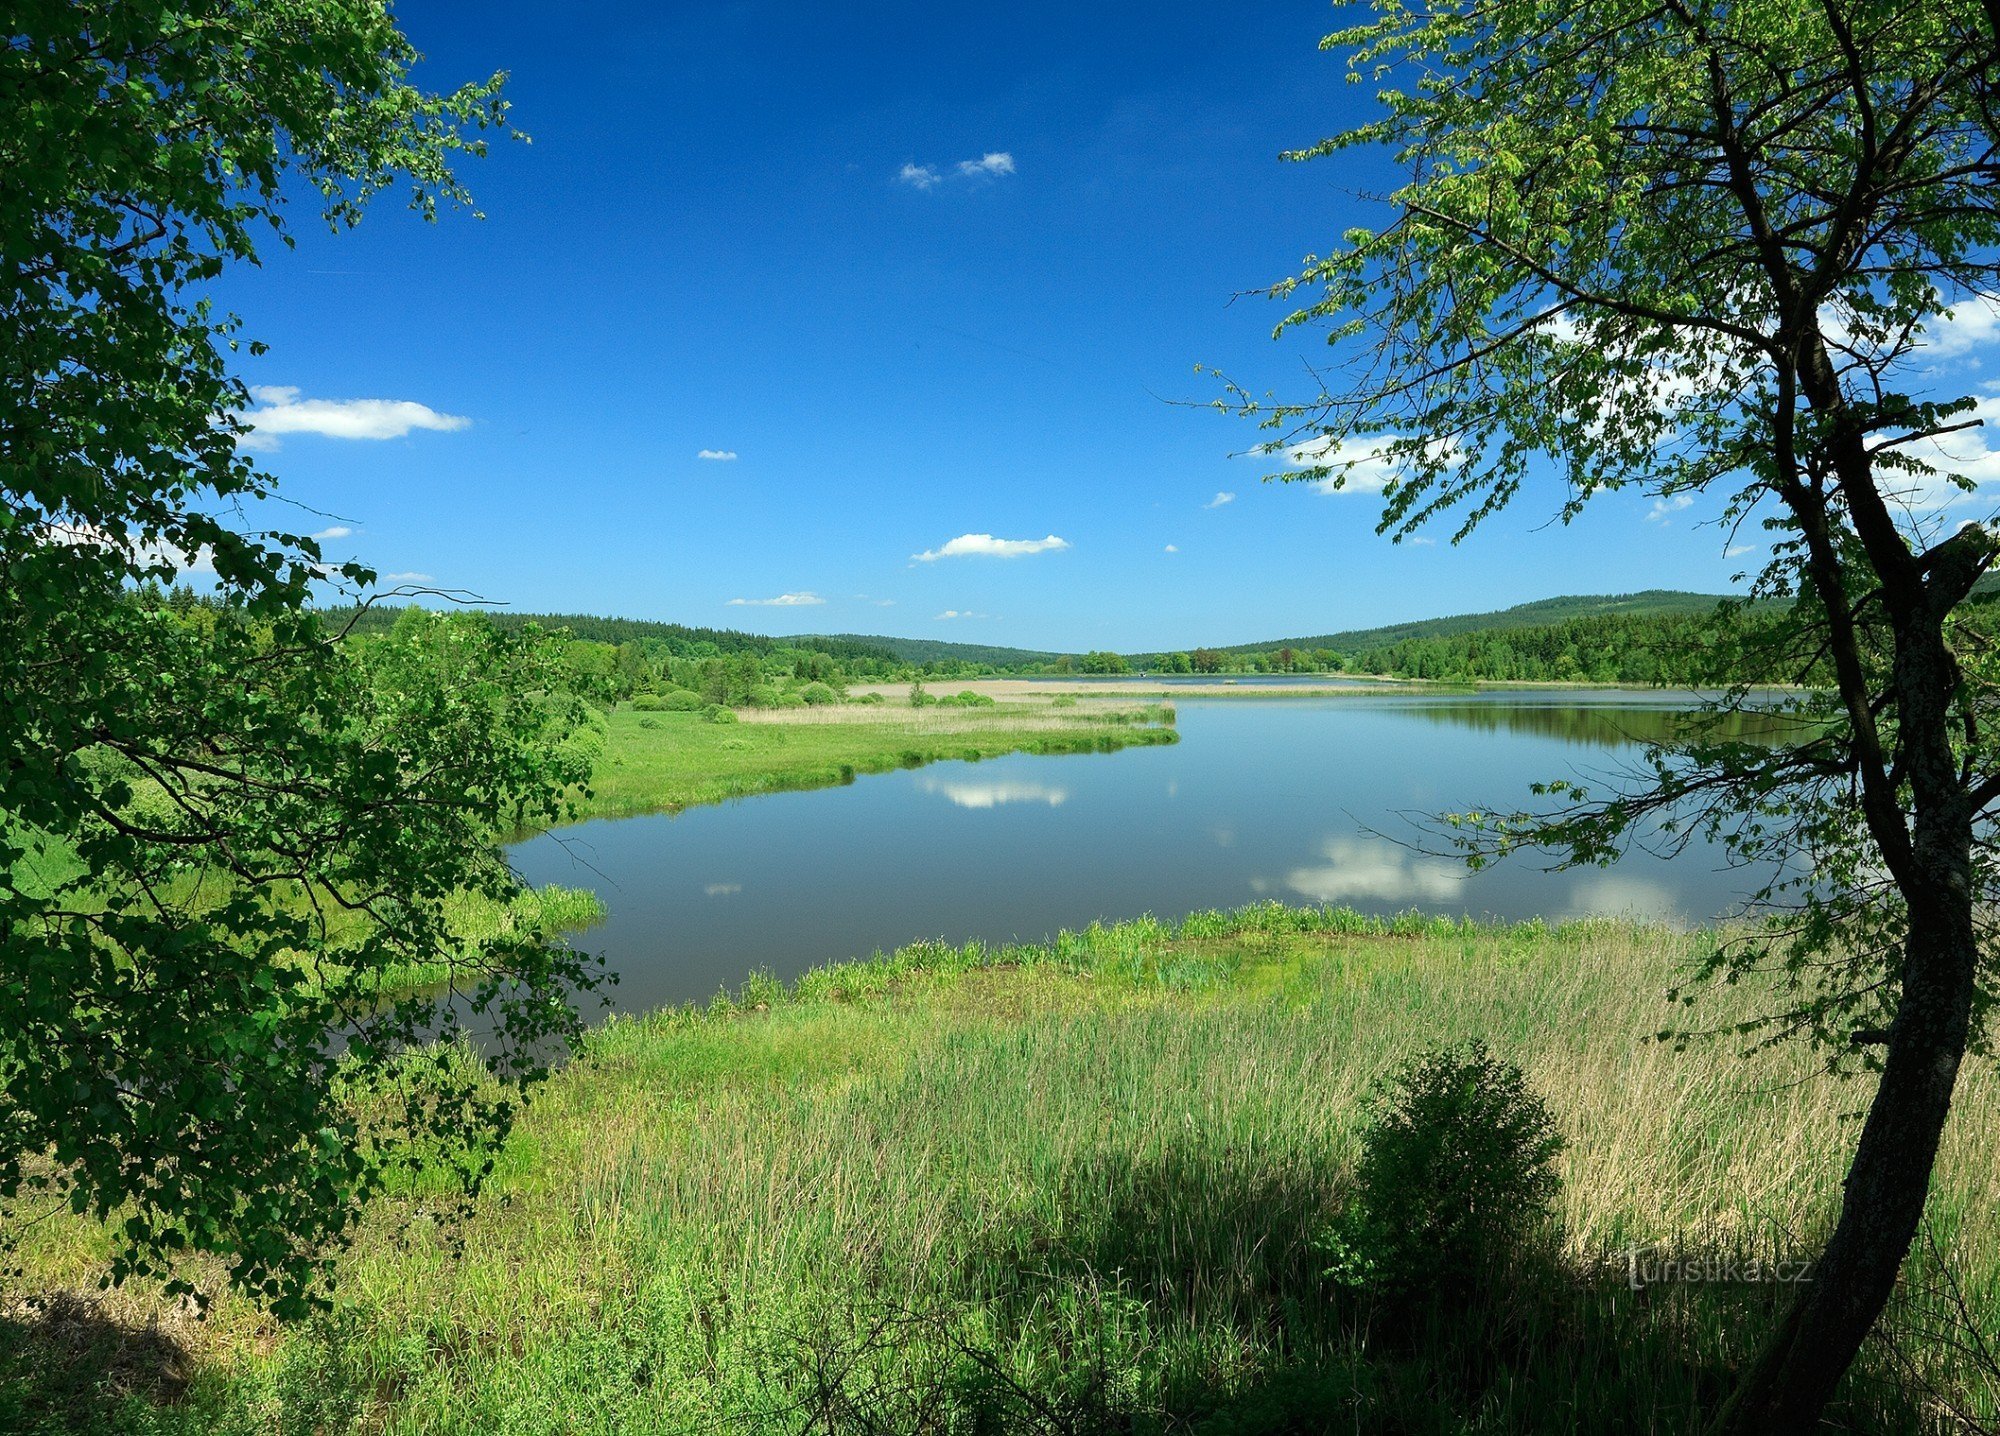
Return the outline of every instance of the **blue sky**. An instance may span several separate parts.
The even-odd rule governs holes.
[[[1394,546],[1374,534],[1374,500],[1263,483],[1249,424],[1174,402],[1214,397],[1208,363],[1258,388],[1294,384],[1310,343],[1271,341],[1274,305],[1231,297],[1279,278],[1372,210],[1362,196],[1394,182],[1380,156],[1284,165],[1275,156],[1364,117],[1371,101],[1315,43],[1338,17],[1319,0],[1218,5],[602,4],[585,7],[405,0],[398,11],[438,87],[504,68],[528,145],[503,144],[465,173],[488,217],[449,216],[432,228],[385,202],[356,232],[331,238],[301,210],[298,246],[231,280],[223,297],[272,348],[245,375],[267,389],[263,459],[339,554],[528,609],[608,613],[768,632],[881,632],[1071,650],[1237,642],[1492,607],[1563,592],[1725,587],[1747,560],[1724,557],[1723,534],[1635,495],[1610,497],[1568,530],[1549,524],[1556,497],[1532,494],[1466,545]]]

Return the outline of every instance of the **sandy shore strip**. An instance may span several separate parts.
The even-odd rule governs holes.
[[[1049,678],[1012,678],[926,679],[925,690],[938,698],[968,690],[1003,702],[1063,697],[1129,700],[1136,698],[1171,700],[1178,697],[1237,696],[1270,697],[1376,693],[1386,691],[1437,687],[1418,680],[1357,678],[1277,683],[1261,682],[1230,683],[1222,679],[1166,684],[1142,678],[1107,680]],[[909,683],[851,684],[850,693],[877,693],[889,699],[907,698]]]

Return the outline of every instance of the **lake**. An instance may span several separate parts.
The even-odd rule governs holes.
[[[577,939],[621,974],[614,1005],[628,1011],[710,996],[760,967],[782,976],[919,939],[1033,940],[1095,921],[1233,907],[1262,899],[1511,918],[1623,914],[1672,922],[1702,921],[1729,913],[1759,881],[1698,842],[1671,861],[1636,850],[1612,868],[1550,873],[1531,855],[1477,873],[1427,851],[1423,814],[1472,808],[1512,810],[1531,803],[1530,783],[1556,777],[1605,778],[1629,769],[1644,739],[1659,735],[1685,698],[1561,690],[1432,697],[1397,694],[1177,698],[1181,742],[1108,754],[1009,757],[864,776],[848,787],[758,796],[667,815],[593,821],[530,839],[511,853],[527,881],[594,887],[608,907],[608,920]]]

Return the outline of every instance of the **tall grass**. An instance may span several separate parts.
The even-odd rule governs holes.
[[[1704,939],[1615,923],[1497,926],[1270,906],[1093,928],[1030,947],[919,945],[779,983],[761,976],[706,1006],[612,1020],[523,1123],[461,1252],[423,1220],[420,1193],[389,1204],[345,1263],[338,1317],[282,1335],[232,1301],[176,1338],[195,1352],[178,1406],[91,1398],[131,1429],[451,1432],[994,1429],[1539,1431],[1687,1429],[1753,1347],[1783,1291],[1732,1281],[1627,1289],[1630,1250],[1744,1261],[1806,1252],[1830,1216],[1862,1086],[1817,1080],[1804,1053],[1735,1054],[1654,1044],[1664,980]],[[1561,1249],[1527,1254],[1471,1302],[1390,1311],[1327,1280],[1324,1241],[1347,1196],[1365,1089],[1416,1049],[1475,1035],[1525,1067],[1564,1125]],[[2000,1329],[2000,1191],[1992,1156],[2000,1081],[1984,1063],[1970,1068],[1931,1204],[1936,1253],[1920,1259],[1896,1319],[1842,1399],[1854,1430],[1946,1430],[1948,1404],[1993,1421],[2000,1401],[1976,1358],[1951,1354],[1953,1334]],[[79,1283],[98,1245],[81,1226],[50,1223],[22,1248],[33,1284]],[[137,1290],[106,1307],[130,1328],[149,1313]],[[1741,987],[1719,999],[1729,1011],[1759,1002]]]

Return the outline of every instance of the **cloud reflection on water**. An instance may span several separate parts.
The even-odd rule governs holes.
[[[955,806],[975,810],[982,810],[1015,803],[1041,804],[1051,807],[1061,806],[1071,796],[1068,788],[1029,780],[971,781],[926,777],[918,781],[922,790],[945,798]]]
[[[1361,901],[1403,903],[1423,901],[1440,902],[1456,897],[1467,874],[1462,866],[1445,859],[1420,855],[1385,839],[1360,837],[1329,837],[1320,847],[1325,864],[1293,868],[1284,879],[1286,889],[1320,903],[1334,904]]]

